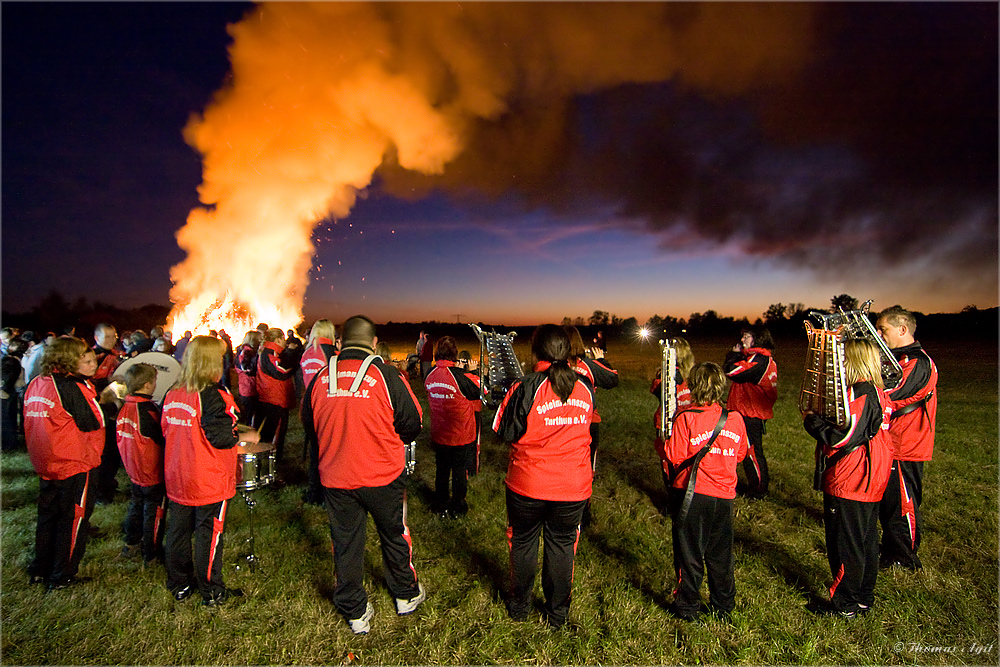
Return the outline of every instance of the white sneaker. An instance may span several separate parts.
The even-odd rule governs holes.
[[[354,619],[350,619],[347,621],[353,633],[357,635],[369,633],[370,627],[370,621],[374,615],[374,609],[370,602],[368,602],[364,613],[360,618]]]
[[[396,598],[395,600],[398,616],[406,615],[412,613],[426,598],[426,592],[422,584],[418,582],[418,595],[408,600]]]

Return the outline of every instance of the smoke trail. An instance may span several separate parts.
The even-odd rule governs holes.
[[[194,209],[176,238],[188,257],[172,269],[172,327],[180,330],[235,319],[248,326],[258,320],[289,327],[299,321],[313,249],[310,236],[315,223],[329,216],[345,217],[382,164],[388,173],[420,174],[487,191],[503,186],[503,176],[487,165],[506,165],[516,155],[525,169],[545,170],[566,138],[569,109],[575,96],[597,93],[627,84],[646,84],[670,80],[710,97],[735,95],[785,81],[807,61],[812,9],[803,4],[517,3],[452,4],[434,3],[277,3],[260,5],[230,29],[232,78],[201,116],[190,120],[184,138],[203,155],[202,207]]]

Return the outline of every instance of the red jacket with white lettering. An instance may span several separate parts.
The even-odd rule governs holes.
[[[695,493],[725,499],[736,498],[737,466],[748,454],[753,455],[748,446],[744,422],[740,414],[730,411],[723,427],[710,449],[700,461],[695,484]],[[720,418],[722,408],[718,403],[707,406],[694,406],[678,412],[675,418],[671,436],[665,444],[666,460],[663,465],[664,472],[671,473],[670,465],[676,468],[699,452],[710,438]],[[676,475],[672,483],[674,488],[685,489],[692,469],[688,467]]]
[[[315,375],[327,365],[329,360],[335,353],[335,345],[333,341],[327,338],[320,337],[315,340],[320,344],[315,346],[311,344],[306,348],[300,360],[300,367],[302,371],[304,386],[308,386]]]
[[[283,348],[278,342],[264,342],[261,347],[259,354],[256,381],[258,396],[261,402],[285,408],[292,408],[295,402],[294,369],[287,369],[280,364],[279,356]]]
[[[510,490],[533,499],[557,501],[580,501],[591,497],[593,472],[590,456],[590,427],[594,410],[594,388],[586,378],[579,376],[567,401],[561,401],[552,388],[546,372],[549,364],[542,362],[540,371],[521,377],[511,386],[495,416],[493,429],[503,441],[511,444],[509,464],[505,482]]]
[[[165,439],[164,462],[164,478],[168,499],[189,506],[209,505],[231,498],[235,493],[237,462],[237,425],[239,412],[229,391],[218,384],[212,384],[196,394],[180,387],[170,390],[165,397],[161,423]]]
[[[726,408],[739,412],[742,416],[766,420],[773,418],[773,406],[777,398],[777,389],[778,369],[769,349],[761,348],[749,348],[741,352],[728,352],[722,368],[732,383]]]
[[[361,348],[347,347],[314,377],[304,394],[301,415],[307,438],[315,438],[319,448],[319,469],[321,485],[328,488],[349,489],[386,486],[402,474],[405,464],[404,445],[414,440],[421,430],[422,410],[406,379],[396,367],[375,356],[356,392],[347,393],[370,352]],[[337,384],[331,389],[330,372],[336,362]]]
[[[478,432],[478,425],[476,414],[481,408],[480,379],[478,375],[455,366],[455,362],[439,359],[425,380],[431,414],[431,438],[433,443],[438,445],[459,446],[475,442]]]
[[[903,371],[903,378],[897,388],[889,392],[893,410],[889,430],[896,459],[908,461],[928,461],[932,458],[935,435],[937,400],[936,388],[938,373],[936,366],[918,341],[908,346],[892,350]],[[911,404],[918,407],[908,409]]]
[[[572,367],[577,373],[587,378],[595,388],[612,389],[618,386],[619,382],[618,371],[612,368],[609,362],[603,358],[597,360],[584,357],[579,359]],[[601,423],[601,418],[595,408],[592,423]]]
[[[817,441],[817,458],[826,457],[819,465],[823,471],[822,486],[823,492],[839,498],[864,502],[879,502],[887,485],[892,465],[892,447],[889,432],[890,401],[885,392],[868,382],[859,382],[849,387],[849,401],[850,423],[844,431],[816,414],[808,414],[803,426]]]
[[[105,438],[105,424],[104,417],[96,398],[96,390],[88,380],[80,376],[57,374],[36,377],[27,387],[24,400],[24,424],[27,448],[31,462],[37,474],[44,480],[63,480],[80,473],[89,471],[100,464]]]
[[[116,437],[123,465],[132,483],[144,487],[154,486],[163,483],[163,452],[165,442],[160,423],[160,413],[151,396],[142,394],[126,396],[124,404],[118,413]]]

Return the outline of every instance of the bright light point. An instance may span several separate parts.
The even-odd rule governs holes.
[[[648,329],[644,327],[639,329],[639,334],[640,338],[645,339],[649,337],[650,333]]]

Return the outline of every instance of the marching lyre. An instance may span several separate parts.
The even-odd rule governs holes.
[[[516,332],[505,334],[499,334],[494,331],[485,332],[478,325],[470,323],[480,342],[481,399],[484,405],[491,407],[498,405],[514,381],[523,376],[523,371],[514,351],[513,342]]]
[[[661,349],[660,423],[659,428],[660,436],[665,440],[670,437],[672,430],[672,424],[677,408],[676,384],[677,364],[677,350],[673,339],[660,340]]]

